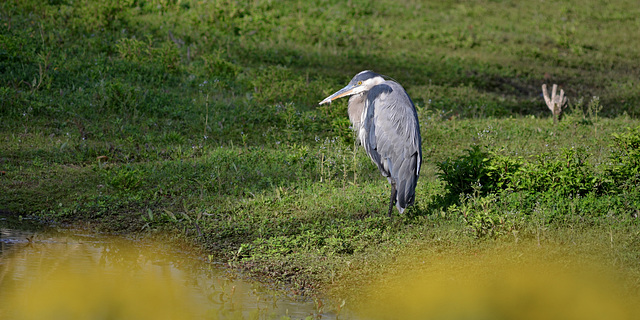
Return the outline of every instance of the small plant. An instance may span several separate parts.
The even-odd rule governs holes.
[[[50,58],[51,60],[51,51],[46,54],[40,53],[37,55],[38,65],[38,76],[34,78],[31,84],[31,88],[32,92],[40,89],[44,82],[47,82],[47,86],[50,86],[51,80],[48,74],[50,70],[51,66]]]
[[[227,81],[234,81],[239,73],[240,73],[242,68],[234,63],[229,61],[223,57],[224,52],[219,50],[212,54],[206,54],[201,57],[204,63],[205,70],[207,71],[207,75],[219,79]]]
[[[142,66],[146,64],[152,64],[164,67],[167,70],[174,72],[176,71],[180,63],[180,54],[178,50],[178,46],[173,42],[163,42],[158,45],[160,46],[154,46],[153,39],[148,35],[145,41],[138,40],[135,38],[122,38],[115,44],[115,48],[123,60],[134,62]]]
[[[122,38],[114,45],[121,58],[127,60],[140,63],[141,62],[145,62],[146,58],[148,58],[151,45],[151,40],[147,38],[147,41],[141,41],[134,38],[129,39],[127,38]]]
[[[604,107],[600,104],[600,100],[598,96],[593,96],[592,99],[587,106],[587,112],[590,118],[593,119],[594,123],[594,134],[597,135],[598,129],[598,115],[602,109]]]
[[[451,205],[448,210],[461,216],[471,232],[476,238],[489,237],[496,237],[510,233],[514,230],[516,223],[515,216],[502,213],[500,209],[496,204],[500,199],[500,195],[492,193],[483,196],[479,185],[473,186],[473,193],[464,196],[460,195],[460,205]]]
[[[140,188],[143,182],[143,171],[139,169],[133,169],[129,167],[125,167],[123,168],[111,171],[111,173],[108,182],[110,186],[119,191],[125,192],[129,192],[137,190]]]
[[[587,108],[587,112],[588,116],[596,122],[598,121],[598,115],[603,108],[603,107],[600,103],[600,98],[597,96],[593,96],[590,102],[588,103]]]

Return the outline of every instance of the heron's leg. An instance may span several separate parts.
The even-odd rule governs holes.
[[[388,212],[388,216],[391,217],[391,214],[396,201],[397,191],[395,184],[396,183],[391,183],[392,188],[391,193],[389,208]]]

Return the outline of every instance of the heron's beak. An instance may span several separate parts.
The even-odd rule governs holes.
[[[348,85],[321,101],[319,104],[320,105],[327,103],[329,103],[336,99],[347,96],[357,93],[355,89],[358,87],[354,85]]]

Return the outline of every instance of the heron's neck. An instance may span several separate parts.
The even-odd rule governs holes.
[[[357,132],[362,125],[362,115],[364,111],[364,107],[366,95],[364,93],[360,93],[350,97],[348,105],[348,112],[349,118],[353,126],[353,129]]]

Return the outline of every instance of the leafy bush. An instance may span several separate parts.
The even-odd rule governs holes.
[[[487,190],[493,192],[504,190],[513,190],[515,187],[514,180],[516,173],[520,172],[525,163],[523,161],[521,157],[512,157],[504,155],[501,155],[495,152],[491,152],[488,159],[485,160],[485,166],[484,170],[487,176],[485,188]]]
[[[605,190],[604,179],[590,167],[586,160],[587,154],[583,149],[563,149],[558,157],[546,153],[537,156],[535,162],[527,162],[520,158],[501,155],[495,152],[483,151],[478,145],[466,150],[467,154],[453,160],[449,159],[438,164],[440,170],[439,177],[445,181],[447,193],[444,198],[449,211],[461,217],[476,237],[504,235],[516,229],[523,216],[531,215],[541,203],[545,204],[544,215],[548,219],[557,220],[575,213],[575,203],[573,210],[558,206],[557,202],[577,201],[583,204],[586,196],[592,199],[599,197]],[[590,209],[597,215],[606,215],[600,210]],[[627,168],[622,166],[615,168]]]
[[[548,192],[557,193],[564,196],[583,196],[591,192],[603,192],[603,178],[593,171],[586,160],[587,154],[583,149],[563,149],[561,156],[553,156],[549,154],[542,154],[537,157],[537,162],[525,162],[519,157],[515,158],[481,150],[480,146],[475,146],[465,151],[468,153],[454,160],[448,159],[438,164],[440,170],[439,177],[446,182],[447,199],[455,199],[461,194],[469,194],[477,188],[481,195],[498,192],[504,190],[536,192],[543,193]]]
[[[610,158],[612,162],[611,166],[606,171],[613,189],[619,189],[627,190],[636,187],[640,184],[640,127],[633,129],[628,128],[626,132],[619,134],[613,134],[614,143],[612,147]]]
[[[513,187],[512,181],[514,174],[520,170],[522,163],[521,158],[512,158],[495,153],[481,150],[480,146],[474,146],[470,149],[465,150],[467,154],[460,157],[454,160],[448,159],[437,164],[439,170],[438,177],[446,182],[447,199],[452,200],[456,200],[460,194],[469,194],[474,191],[479,191],[482,195]]]
[[[544,193],[548,192],[555,193],[565,196],[583,196],[591,192],[601,192],[603,189],[603,179],[591,168],[586,160],[587,154],[583,149],[563,149],[561,155],[556,157],[546,154],[538,155],[536,163],[530,163],[520,168],[513,178],[513,187],[517,190],[525,190],[531,192],[535,192]]]
[[[481,150],[479,146],[474,146],[470,149],[465,150],[467,154],[453,160],[449,158],[444,161],[437,164],[439,170],[438,177],[446,182],[446,190],[449,195],[455,195],[471,193],[476,185],[482,186],[486,185],[488,176],[486,175],[485,164],[489,155],[487,152]]]

